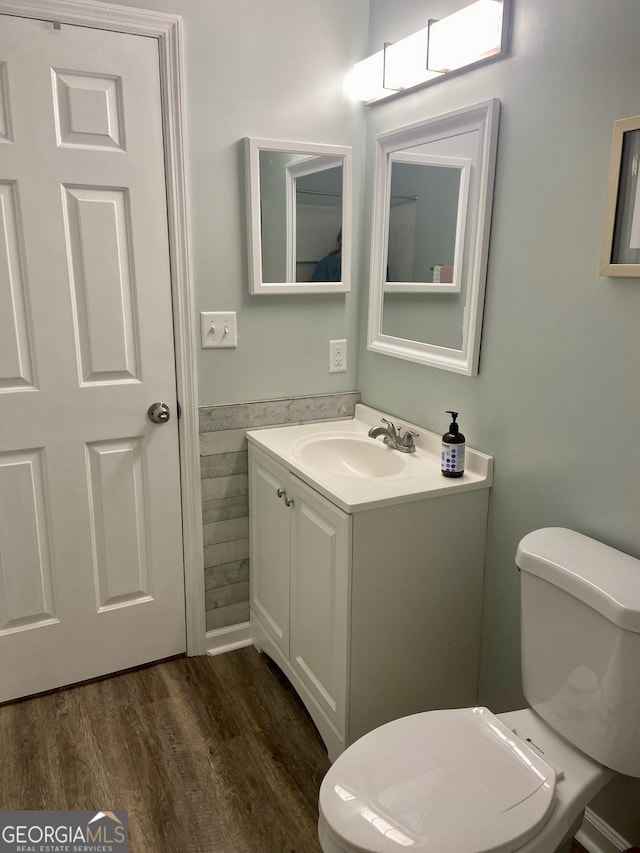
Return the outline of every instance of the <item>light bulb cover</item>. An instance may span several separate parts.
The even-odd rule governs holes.
[[[390,93],[385,91],[383,86],[384,68],[384,49],[355,64],[344,80],[343,89],[348,98],[355,101],[361,101],[367,103],[378,99]]]
[[[501,52],[502,41],[503,3],[499,0],[476,0],[478,1],[438,21],[430,21],[428,27],[428,45],[427,66],[429,70],[444,73],[453,71],[490,57]]]
[[[439,72],[430,70],[426,66],[428,26],[399,41],[385,46],[384,79],[384,88],[388,90],[397,91],[408,89],[440,76]]]

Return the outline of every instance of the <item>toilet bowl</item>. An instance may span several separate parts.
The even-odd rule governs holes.
[[[324,778],[319,797],[319,837],[323,853],[397,853],[404,848],[415,853],[543,853],[554,851],[575,834],[585,806],[614,774],[573,747],[545,724],[530,708],[496,716],[484,707],[420,713],[387,724],[364,736],[337,759]]]
[[[549,528],[526,535],[519,546],[515,561],[521,571],[523,687],[530,708],[496,715],[486,708],[434,710],[391,721],[357,740],[335,761],[320,788],[318,836],[323,853],[398,853],[403,849],[417,853],[550,853],[568,844],[580,825],[585,806],[618,771],[640,777],[640,561],[579,534],[559,528]]]

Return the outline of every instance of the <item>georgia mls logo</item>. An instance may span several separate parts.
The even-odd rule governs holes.
[[[107,839],[109,833],[118,839],[118,844],[126,839],[126,829],[122,822],[118,817],[115,812],[106,812],[99,811],[95,815],[87,824],[87,829],[93,824],[105,818],[117,825],[109,827],[104,824],[96,828],[98,834],[94,833],[95,837],[88,839],[89,840],[101,843],[110,843]],[[92,831],[88,831],[89,836]]]
[[[127,811],[9,811],[0,813],[0,853],[128,853]]]

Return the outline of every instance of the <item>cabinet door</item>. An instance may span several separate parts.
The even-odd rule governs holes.
[[[291,525],[291,623],[290,656],[291,664],[329,717],[341,732],[345,731],[348,646],[348,617],[350,600],[351,518],[292,475],[291,490],[293,499]]]
[[[285,468],[260,451],[250,447],[249,456],[250,528],[250,579],[252,616],[259,619],[262,625],[287,657],[289,653],[289,565],[290,509],[285,506],[284,493],[288,486],[289,474]]]

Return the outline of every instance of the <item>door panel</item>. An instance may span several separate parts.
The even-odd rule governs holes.
[[[27,308],[23,258],[24,248],[19,229],[20,219],[15,182],[1,181],[0,186],[0,279],[3,283],[0,293],[0,390],[32,387],[34,381],[31,350],[31,326]]]
[[[167,226],[158,45],[154,39],[63,25],[58,31],[48,22],[1,16],[0,21],[0,408],[0,577],[0,701],[78,681],[185,651],[184,586],[172,312]],[[167,401],[174,415],[165,425],[152,424],[145,415],[150,403]]]
[[[67,241],[68,263],[72,286],[72,304],[78,365],[82,384],[119,380],[139,379],[137,345],[139,334],[134,311],[136,300],[129,247],[132,238],[125,191],[64,186],[63,213]]]
[[[87,446],[89,478],[89,499],[97,605],[99,610],[139,600],[150,598],[150,573],[148,549],[146,539],[148,527],[146,520],[149,512],[144,488],[145,478],[142,442],[139,438],[94,443]]]
[[[289,535],[290,513],[283,500],[289,477],[287,470],[265,454],[251,449],[249,464],[249,488],[251,497],[250,534],[251,607],[266,630],[287,657],[289,653]]]
[[[348,647],[348,618],[350,603],[351,518],[301,481],[292,476],[291,595],[290,659],[294,668],[339,730],[345,732]]]
[[[117,77],[104,77],[59,71],[54,69],[53,73],[55,124],[58,146],[71,146],[101,148],[115,150],[123,150],[122,146],[124,141],[122,111],[121,79]]]
[[[0,453],[0,541],[2,545],[0,556],[0,632],[12,631],[19,627],[51,621],[55,617],[51,568],[50,540],[48,530],[43,470],[42,449],[37,450]]]

